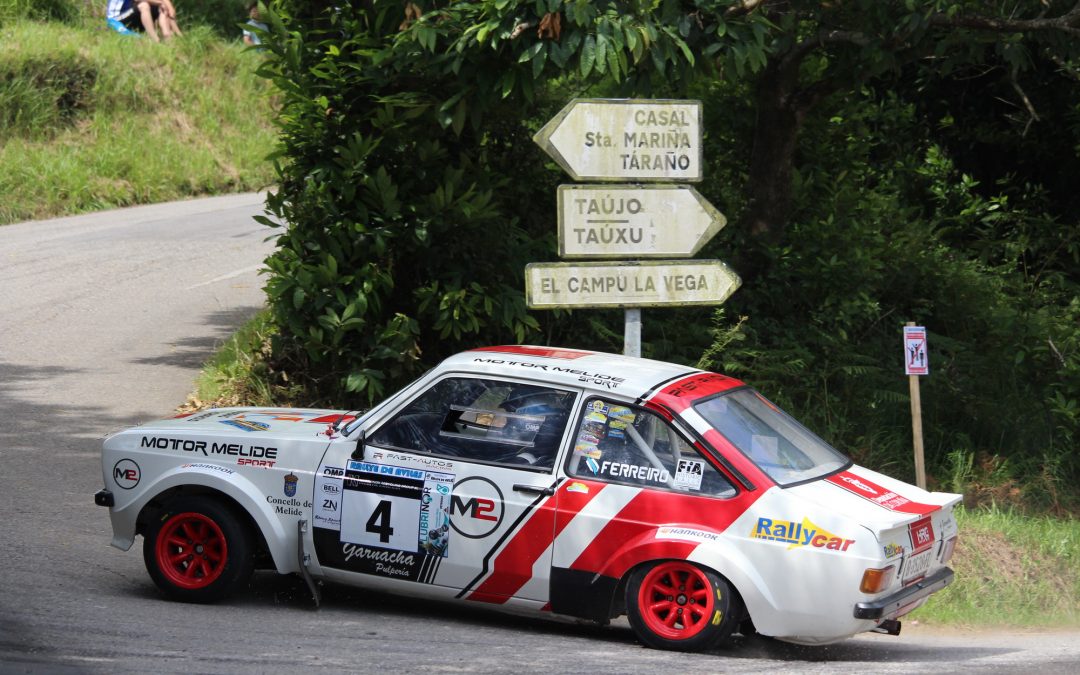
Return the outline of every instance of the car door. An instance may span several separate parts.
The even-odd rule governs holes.
[[[557,522],[562,526],[553,545],[551,607],[553,612],[603,620],[619,580],[633,565],[647,560],[684,558],[703,538],[713,537],[744,508],[731,500],[738,494],[732,482],[719,471],[687,437],[655,411],[598,396],[586,401],[574,432],[573,449],[566,462],[567,479],[558,488]]]
[[[555,468],[558,455],[568,441],[567,426],[579,393],[536,383],[450,374],[439,379],[395,411],[371,423],[362,452],[352,457],[352,443],[330,449],[317,479],[313,537],[320,566],[353,574],[397,579],[455,589],[458,597],[500,603],[512,597],[547,602],[554,513]]]

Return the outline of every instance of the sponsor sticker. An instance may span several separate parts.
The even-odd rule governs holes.
[[[880,486],[865,478],[859,476],[849,471],[846,471],[829,476],[825,480],[833,484],[891,511],[919,515],[926,515],[938,510],[939,506],[918,503]]]
[[[595,411],[588,412],[585,417],[585,421],[600,423],[598,424],[603,424],[607,423],[608,417],[604,414],[599,412]]]
[[[750,534],[750,538],[788,543],[787,551],[808,546],[837,551],[846,551],[855,540],[842,537],[828,531],[814,524],[804,517],[801,522],[767,518],[760,518]]]
[[[283,490],[286,497],[293,497],[296,495],[299,478],[291,472],[284,477],[284,485]]]
[[[243,419],[230,419],[226,420],[220,420],[220,423],[232,426],[248,432],[252,432],[265,431],[269,429],[269,424]]]
[[[890,543],[883,546],[883,551],[886,558],[893,558],[902,555],[904,551],[903,546],[894,543]]]
[[[934,544],[934,533],[930,517],[926,516],[908,525],[912,548],[914,553],[919,553],[928,549]]]
[[[450,499],[450,525],[454,531],[470,539],[478,539],[486,537],[498,530],[504,515],[504,497],[498,486],[492,481],[486,478],[475,476],[461,480],[454,486],[453,495]]]
[[[673,487],[693,490],[700,490],[704,471],[704,460],[679,459],[673,483]]]
[[[617,462],[603,461],[601,465],[601,472],[608,477],[630,479],[667,484],[671,478],[667,470],[649,466],[644,466]]]
[[[578,443],[575,447],[574,451],[575,455],[589,457],[594,459],[598,459],[603,455],[595,443]]]
[[[678,539],[694,541],[701,543],[720,541],[721,534],[691,528],[673,526],[663,526],[657,529],[655,539]]]
[[[218,456],[237,457],[236,464],[241,465],[259,466],[265,468],[273,467],[277,459],[277,448],[257,445],[246,445],[238,443],[223,443],[181,438],[149,437],[142,437],[140,447],[175,451],[210,457]]]
[[[589,494],[589,490],[588,486],[580,482],[575,481],[568,484],[566,488],[566,492],[586,494]]]
[[[114,481],[119,488],[127,490],[132,489],[137,486],[141,478],[141,469],[135,461],[128,459],[121,459],[114,465],[112,474]]]
[[[217,464],[205,463],[186,463],[181,466],[181,468],[192,468],[212,471],[228,475],[236,474],[235,470]]]

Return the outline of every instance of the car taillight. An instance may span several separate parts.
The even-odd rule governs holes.
[[[895,577],[895,566],[891,565],[887,567],[879,569],[875,568],[869,568],[865,570],[860,585],[860,591],[867,594],[873,594],[881,592],[889,586]]]
[[[940,557],[942,564],[947,564],[950,560],[954,552],[955,546],[959,536],[955,536],[944,542]]]

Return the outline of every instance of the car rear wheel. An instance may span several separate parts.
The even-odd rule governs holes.
[[[206,603],[223,599],[247,583],[253,571],[253,550],[251,533],[233,511],[219,501],[206,497],[185,497],[169,501],[149,526],[144,537],[144,562],[153,581],[168,597],[180,601]]]
[[[735,596],[729,585],[716,573],[685,561],[665,561],[636,569],[628,582],[626,600],[629,621],[637,637],[646,645],[653,648],[684,651],[703,651],[712,648],[730,635],[737,622]]]

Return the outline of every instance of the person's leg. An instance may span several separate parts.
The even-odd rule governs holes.
[[[151,6],[148,2],[137,2],[136,9],[139,15],[141,23],[145,32],[153,41],[158,42],[160,41],[154,26],[154,19]]]
[[[182,36],[183,34],[179,27],[177,22],[175,16],[170,16],[169,19],[170,27],[174,36]]]
[[[162,39],[167,40],[171,38],[173,34],[170,23],[170,19],[165,12],[159,11],[157,18],[158,26],[160,28]]]

